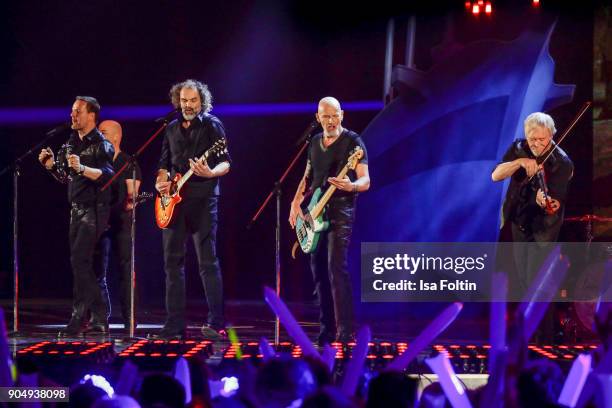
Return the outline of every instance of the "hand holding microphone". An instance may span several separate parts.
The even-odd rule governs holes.
[[[82,174],[84,171],[85,166],[83,166],[80,162],[80,158],[79,156],[74,154],[68,153],[68,166],[77,174]]]

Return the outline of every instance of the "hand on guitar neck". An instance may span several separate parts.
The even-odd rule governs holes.
[[[189,165],[194,174],[198,176],[206,178],[210,178],[215,177],[215,173],[211,169],[204,158],[200,158],[195,160],[189,158]]]

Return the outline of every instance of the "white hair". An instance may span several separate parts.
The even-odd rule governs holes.
[[[551,116],[545,113],[539,112],[534,112],[527,117],[524,122],[524,128],[525,136],[529,135],[535,127],[545,127],[551,132],[551,136],[555,134],[556,132],[554,121]]]

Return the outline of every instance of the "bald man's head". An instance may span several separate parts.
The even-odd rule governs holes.
[[[121,142],[122,136],[122,129],[119,123],[115,121],[111,120],[106,120],[101,122],[98,127],[101,132],[105,137],[108,140],[112,143],[115,148],[119,147]]]
[[[316,115],[317,120],[322,126],[325,137],[333,138],[337,137],[342,133],[343,129],[341,125],[343,118],[343,112],[341,109],[339,101],[335,98],[329,96],[323,98],[319,101],[317,114]]]
[[[339,112],[341,109],[340,103],[336,98],[329,96],[322,98],[319,102],[319,109],[322,105],[325,106],[330,106],[338,110]]]

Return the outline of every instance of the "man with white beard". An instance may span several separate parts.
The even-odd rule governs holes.
[[[367,153],[363,142],[358,134],[342,127],[343,115],[339,101],[332,97],[325,97],[319,101],[316,118],[323,128],[323,132],[313,136],[308,153],[308,159],[305,172],[291,204],[289,222],[294,228],[298,217],[304,218],[301,206],[306,195],[318,188],[327,189],[330,184],[338,188],[327,204],[325,213],[330,225],[329,229],[323,232],[315,252],[311,254],[311,265],[317,297],[320,305],[320,332],[317,340],[320,346],[335,340],[345,342],[353,340],[353,307],[351,283],[348,271],[347,256],[354,219],[354,209],[358,193],[367,191],[370,186]],[[363,156],[354,170],[350,170],[344,178],[336,177],[356,147],[363,149]]]

